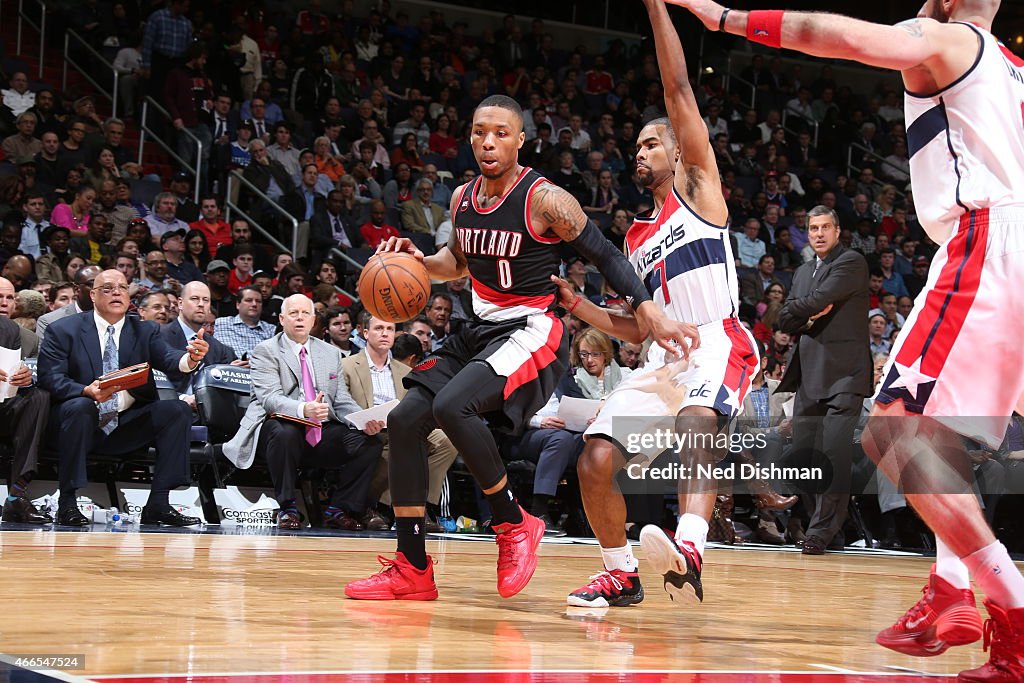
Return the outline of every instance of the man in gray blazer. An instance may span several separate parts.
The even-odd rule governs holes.
[[[382,450],[380,437],[381,423],[369,424],[364,432],[354,429],[345,419],[347,415],[360,409],[350,396],[341,367],[342,355],[337,347],[309,336],[315,320],[312,300],[296,293],[283,301],[280,320],[284,331],[255,347],[249,357],[252,381],[251,402],[236,434],[223,448],[224,455],[239,468],[248,468],[258,452],[266,457],[280,507],[278,526],[284,529],[300,529],[301,522],[296,503],[296,476],[300,464],[307,463],[340,471],[331,503],[324,514],[327,527],[349,530],[362,529],[358,519],[367,508],[370,483]],[[306,426],[288,418],[294,418],[320,423],[320,427]]]
[[[795,272],[792,287],[779,319],[780,328],[791,335],[800,334],[792,359],[777,391],[795,391],[792,455],[797,458],[811,458],[831,476],[828,488],[813,496],[813,510],[803,547],[803,554],[821,555],[833,539],[840,540],[849,502],[853,431],[865,397],[871,393],[872,364],[864,330],[864,321],[869,310],[868,267],[864,256],[839,244],[840,225],[836,213],[822,205],[809,211],[808,234],[816,258],[800,266]]]

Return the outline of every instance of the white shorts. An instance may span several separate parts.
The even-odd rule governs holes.
[[[759,368],[759,358],[753,336],[734,317],[699,326],[700,347],[690,354],[689,359],[665,362],[664,351],[658,346],[651,346],[650,359],[643,368],[633,372],[609,394],[596,419],[585,432],[585,436],[599,434],[614,438],[613,421],[615,417],[630,417],[630,432],[638,428],[637,418],[651,418],[652,425],[666,417],[674,417],[684,408],[691,406],[709,407],[730,418],[740,414],[743,401]]]
[[[885,405],[902,399],[906,412],[939,418],[942,423],[959,433],[997,448],[1003,440],[1011,413],[1021,405],[1024,386],[1024,300],[1020,289],[1024,284],[1024,210],[1017,208],[994,208],[965,213],[956,232],[940,248],[933,260],[926,285],[915,300],[914,306],[891,351],[875,401]]]

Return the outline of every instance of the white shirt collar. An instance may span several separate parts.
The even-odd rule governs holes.
[[[310,342],[307,338],[306,344],[299,344],[287,336],[287,334],[283,334],[282,337],[291,351],[296,357],[300,357],[300,349],[305,348],[307,352],[307,360],[309,359],[311,351]]]
[[[101,351],[106,341],[107,329],[111,324],[100,316],[98,312],[94,311],[94,321],[101,340]],[[125,323],[125,318],[123,317],[114,324],[113,322],[115,343],[119,346],[119,339]]]
[[[191,329],[179,316],[175,319],[177,324],[180,326],[185,336],[186,341],[190,341],[197,333],[197,332]]]
[[[392,354],[389,349],[384,365],[379,367],[375,365],[373,360],[370,355],[368,351],[365,353],[368,364],[371,370],[375,370],[381,372],[386,370],[390,371],[390,365],[392,358]]]

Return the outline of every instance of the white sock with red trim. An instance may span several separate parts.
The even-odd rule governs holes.
[[[628,542],[625,546],[616,548],[607,548],[601,547],[601,552],[604,565],[607,571],[618,570],[630,573],[638,571],[638,563],[631,551],[631,547]]]
[[[708,521],[697,515],[690,513],[685,513],[679,517],[675,538],[677,543],[687,542],[693,545],[700,557],[703,558],[709,527]]]

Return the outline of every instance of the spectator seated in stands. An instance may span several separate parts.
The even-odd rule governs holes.
[[[736,238],[737,244],[737,267],[756,268],[762,256],[766,254],[766,244],[758,237],[762,229],[760,220],[752,216],[745,221],[743,229],[743,235]]]
[[[232,244],[231,226],[221,218],[219,202],[216,196],[203,196],[200,205],[200,219],[190,224],[189,229],[200,231],[205,237],[210,259],[215,258],[218,250],[222,246]]]
[[[769,288],[776,285],[782,287],[782,283],[775,277],[775,257],[769,254],[765,254],[758,260],[756,269],[742,278],[740,282],[741,299],[743,303],[753,306],[762,300]]]
[[[100,387],[97,376],[145,361],[175,381],[196,369],[205,357],[209,345],[201,337],[191,343],[185,353],[173,350],[161,339],[157,325],[126,316],[129,304],[127,283],[120,271],[108,270],[97,275],[90,294],[95,310],[61,318],[49,325],[38,363],[39,385],[51,394],[54,405],[51,415],[53,443],[59,444],[60,460],[59,469],[60,500],[56,523],[69,526],[88,526],[91,522],[76,507],[77,490],[87,485],[86,466],[90,452],[114,455],[129,454],[153,444],[157,457],[148,501],[142,512],[142,523],[184,526],[198,524],[200,520],[182,515],[169,505],[169,490],[189,483],[189,432],[192,419],[190,407],[180,401],[159,401],[152,373],[142,387],[116,393],[117,386]]]
[[[357,206],[352,199],[352,185],[348,185],[347,195],[351,203],[346,205],[346,190],[332,190],[328,195],[326,201],[317,207],[310,221],[310,246],[313,253],[314,263],[318,263],[329,255],[331,249],[336,248],[345,251],[362,245],[365,240],[359,235],[358,216],[361,212],[354,210]],[[352,176],[344,176],[351,181]]]
[[[177,196],[171,192],[160,192],[154,199],[152,211],[145,219],[149,229],[150,238],[158,238],[166,232],[181,230],[183,234],[187,233],[189,227],[187,222],[179,219],[176,214],[179,206]]]
[[[226,317],[218,317],[215,322],[215,338],[232,349],[238,358],[245,360],[257,345],[271,338],[275,333],[275,326],[261,319],[263,311],[263,302],[260,290],[251,284],[239,288],[236,297],[237,315]]]
[[[445,218],[446,209],[432,201],[433,193],[433,184],[429,178],[421,178],[416,184],[416,197],[402,204],[401,210],[401,219],[404,230],[411,232],[433,235]]]
[[[203,273],[191,260],[186,258],[185,249],[185,237],[188,231],[181,228],[163,233],[160,238],[161,248],[167,263],[167,274],[169,278],[183,285],[190,282],[203,280]]]
[[[298,468],[306,463],[329,469],[340,469],[330,505],[324,513],[327,527],[349,530],[363,529],[359,519],[369,506],[369,485],[381,454],[382,444],[378,435],[385,425],[381,422],[370,423],[363,432],[349,426],[345,417],[361,408],[352,399],[341,371],[341,355],[336,347],[310,336],[315,317],[313,303],[302,293],[284,299],[281,314],[282,332],[255,347],[250,356],[252,380],[251,401],[237,433],[224,447],[224,455],[241,470],[250,467],[257,454],[265,458],[273,480],[276,498],[279,504],[278,528],[297,529],[303,524],[296,504]]]
[[[406,391],[402,379],[410,372],[410,368],[398,362],[392,355],[391,350],[395,340],[395,324],[374,318],[367,310],[360,314],[362,336],[367,341],[364,349],[342,360],[342,368],[353,399],[364,409],[405,397]],[[428,491],[427,495],[428,513],[425,526],[427,531],[438,532],[443,530],[435,520],[443,485],[449,468],[458,453],[442,430],[436,429],[427,436]],[[387,429],[380,433],[385,447],[370,489],[370,499],[391,506],[387,464],[389,454]],[[390,525],[383,521],[374,509],[369,509],[362,521],[367,529],[387,529]]]
[[[70,240],[69,247],[70,252],[79,254],[92,263],[99,263],[101,259],[116,255],[116,248],[109,244],[112,230],[112,226],[105,215],[95,214],[91,218],[85,236],[74,237]]]

